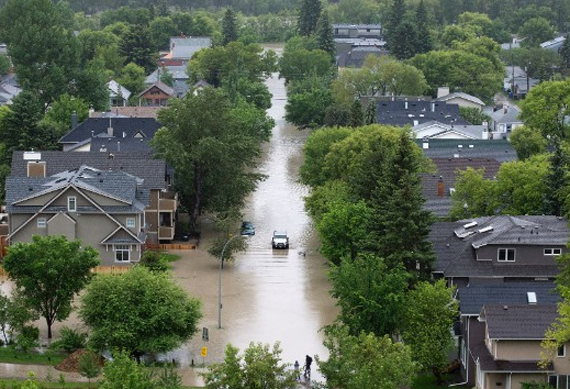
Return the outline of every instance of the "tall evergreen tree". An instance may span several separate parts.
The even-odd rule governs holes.
[[[323,11],[318,21],[316,28],[316,37],[318,48],[330,54],[333,61],[334,61],[336,53],[336,46],[334,40],[334,35],[332,26],[327,12]]]
[[[321,0],[302,0],[301,6],[299,11],[298,22],[298,26],[299,34],[303,36],[309,36],[316,31],[317,24],[322,12],[322,7]]]
[[[126,57],[126,63],[133,63],[144,68],[147,74],[156,69],[156,55],[150,37],[149,30],[140,26],[132,25],[122,38],[119,45],[119,54]]]
[[[235,13],[231,8],[227,8],[224,14],[222,25],[222,45],[226,45],[231,42],[238,40],[238,33],[236,17]]]
[[[350,114],[349,125],[352,127],[358,127],[363,125],[364,119],[362,109],[362,105],[360,101],[360,99],[355,99],[351,107]]]
[[[433,44],[430,33],[429,28],[428,18],[427,11],[424,1],[420,0],[417,10],[416,15],[416,24],[417,40],[416,53],[425,53],[432,50]]]
[[[376,105],[376,101],[374,100],[370,100],[367,107],[365,114],[364,122],[366,125],[375,124],[377,121]]]
[[[414,142],[407,131],[403,131],[400,137],[398,149],[393,159],[387,161],[387,165],[382,167],[383,173],[379,180],[370,201],[370,205],[373,210],[370,226],[370,247],[375,254],[386,259],[386,263],[389,268],[396,267],[402,264],[414,277],[411,282],[420,279],[428,279],[431,273],[432,264],[435,258],[431,244],[428,240],[429,229],[432,222],[431,212],[423,209],[424,200],[422,193],[419,173],[423,157],[418,147]]]
[[[404,0],[393,0],[392,6],[389,12],[389,17],[388,22],[386,25],[386,31],[385,35],[388,48],[391,51],[393,51],[397,45],[398,38],[398,34],[397,29],[400,24],[403,20],[405,12],[405,7]]]
[[[392,42],[392,45],[390,49],[393,56],[400,60],[408,59],[412,57],[417,53],[418,47],[418,35],[417,26],[409,20],[404,20],[395,28],[394,32],[396,36]]]

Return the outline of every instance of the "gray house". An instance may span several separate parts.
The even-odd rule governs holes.
[[[33,235],[64,235],[69,240],[79,239],[85,244],[91,245],[99,252],[102,266],[123,266],[140,260],[146,238],[145,227],[145,209],[149,203],[149,190],[142,187],[142,179],[124,172],[104,171],[84,165],[75,169],[63,171],[47,177],[7,177],[6,182],[6,210],[9,215],[9,242],[30,242]]]
[[[556,257],[568,251],[567,244],[569,235],[568,220],[554,216],[495,216],[477,218],[455,222],[439,222],[432,225],[430,236],[436,255],[436,262],[434,266],[434,277],[445,277],[449,283],[460,287],[482,283],[491,284],[499,284],[516,281],[552,280],[558,273]]]

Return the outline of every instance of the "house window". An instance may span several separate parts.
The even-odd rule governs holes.
[[[501,262],[514,262],[515,260],[515,249],[513,248],[499,248],[498,251],[498,261]]]
[[[565,343],[557,349],[557,357],[565,357],[566,351]]]
[[[68,206],[68,211],[71,212],[76,212],[77,209],[76,198],[71,196],[67,198]]]
[[[46,218],[38,218],[37,221],[37,228],[46,228]]]
[[[484,374],[482,371],[479,363],[478,362],[476,367],[477,369],[477,381],[479,389],[484,387]]]
[[[126,224],[127,228],[135,228],[135,218],[127,218],[126,220]]]
[[[562,254],[561,250],[563,250],[560,248],[545,248],[544,251],[544,255],[549,256],[561,255]]]
[[[115,256],[115,260],[118,262],[129,262],[130,260],[130,246],[128,245],[116,245],[114,246]]]
[[[557,375],[551,375],[553,376],[549,376],[549,385],[554,388],[561,389],[569,389],[568,386],[568,376],[566,375],[561,375],[555,376]]]

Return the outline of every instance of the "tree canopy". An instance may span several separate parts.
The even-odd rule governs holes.
[[[81,291],[92,278],[92,269],[99,264],[98,253],[90,246],[83,248],[80,241],[69,241],[63,236],[42,236],[34,235],[31,243],[16,243],[11,246],[8,254],[4,259],[2,265],[20,292],[27,306],[37,311],[46,321],[48,332],[48,338],[52,337],[51,327],[54,322],[64,320],[70,315],[72,308],[71,302],[75,295]]]
[[[202,316],[201,301],[191,297],[165,272],[153,272],[142,266],[135,266],[126,273],[120,276],[101,274],[94,278],[81,298],[80,317],[91,330],[89,342],[95,350],[124,350],[138,359],[144,354],[170,351],[191,338],[197,331],[197,323]]]

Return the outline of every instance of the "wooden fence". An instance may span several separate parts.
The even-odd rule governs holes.
[[[100,274],[104,274],[119,275],[124,274],[129,271],[132,267],[130,266],[97,266],[99,267],[95,267],[92,271],[95,273]]]
[[[198,247],[194,244],[148,244],[148,242],[145,246],[146,249],[153,250],[192,250],[197,248]]]

